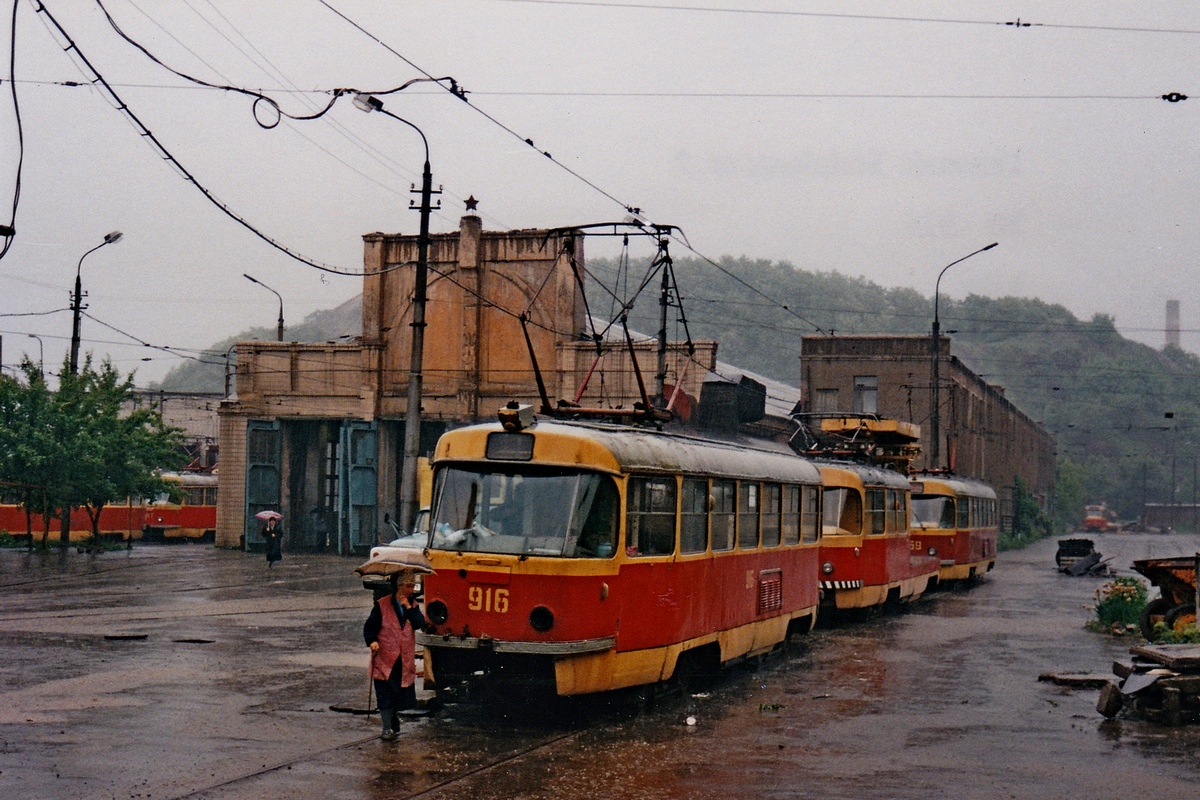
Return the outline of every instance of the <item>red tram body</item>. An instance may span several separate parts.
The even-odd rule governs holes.
[[[913,531],[914,548],[924,547],[936,550],[940,561],[939,577],[941,581],[970,580],[991,570],[995,566],[999,528],[999,516],[996,492],[982,481],[945,475],[919,474],[914,476],[912,487]]]
[[[418,635],[424,649],[427,680],[442,690],[486,676],[489,681],[536,685],[558,695],[579,695],[659,682],[692,669],[709,669],[774,649],[792,633],[807,631],[814,624],[818,607],[819,471],[807,460],[772,442],[727,442],[606,424],[538,422],[521,431],[484,424],[446,433],[437,445],[428,558],[437,572],[425,578],[426,611],[432,630]]]

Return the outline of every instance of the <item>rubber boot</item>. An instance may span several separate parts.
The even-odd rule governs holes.
[[[397,735],[396,733],[395,714],[394,710],[389,708],[380,707],[379,710],[382,721],[382,730],[381,739],[390,741],[395,739]]]

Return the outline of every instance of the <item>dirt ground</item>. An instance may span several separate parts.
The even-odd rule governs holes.
[[[940,592],[902,610],[823,625],[787,654],[730,670],[708,691],[637,705],[625,697],[574,708],[571,717],[523,719],[456,706],[405,721],[398,742],[377,740],[378,718],[332,712],[330,706],[364,707],[367,701],[367,658],[360,634],[371,600],[350,571],[357,563],[329,556],[290,554],[272,571],[257,557],[196,546],[149,546],[93,556],[71,553],[64,568],[55,555],[0,551],[0,793],[5,798],[837,798],[1109,798],[1193,796],[1200,774],[1200,726],[1171,729],[1129,719],[1105,720],[1095,710],[1096,690],[1066,688],[1036,680],[1044,671],[1111,673],[1111,664],[1138,641],[1085,631],[1101,578],[1067,578],[1054,571],[1055,539],[1002,555],[997,570],[971,589]],[[1200,536],[1109,533],[1090,537],[1121,575],[1135,558],[1187,555],[1200,551]]]

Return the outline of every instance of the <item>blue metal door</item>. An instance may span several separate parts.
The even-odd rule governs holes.
[[[341,433],[341,479],[338,553],[367,550],[376,543],[377,453],[377,435],[375,423],[351,420],[344,422]]]
[[[263,545],[263,540],[259,532],[261,522],[253,515],[264,510],[281,511],[280,429],[278,421],[258,421],[252,420],[248,423],[247,438],[246,499],[245,548],[249,550],[252,545]]]

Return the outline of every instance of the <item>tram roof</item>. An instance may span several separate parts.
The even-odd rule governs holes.
[[[982,481],[970,478],[940,474],[929,474],[915,473],[909,476],[912,482],[924,484],[926,490],[934,488],[939,484],[948,490],[958,495],[975,496],[991,499],[996,499],[997,495],[993,487]]]
[[[840,469],[857,475],[865,484],[890,486],[898,488],[909,488],[909,481],[907,477],[895,471],[857,461],[847,460],[832,460],[818,459],[813,463],[820,468]]]
[[[797,455],[784,444],[745,437],[725,439],[675,432],[668,432],[611,423],[580,421],[539,421],[525,431],[536,436],[552,436],[585,441],[608,452],[621,472],[686,473],[773,481],[819,483],[820,471],[807,459]],[[497,422],[451,431],[445,437],[470,431],[485,433],[504,431]],[[535,458],[535,463],[556,463],[539,458]],[[563,462],[570,466],[598,466]]]

